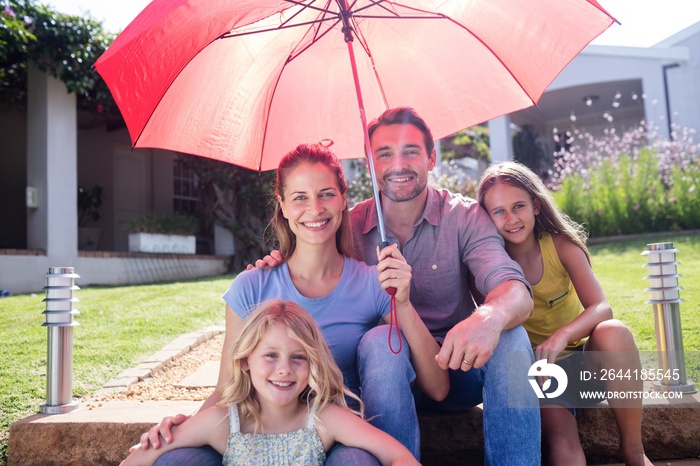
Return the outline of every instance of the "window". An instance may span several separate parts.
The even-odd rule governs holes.
[[[199,206],[199,201],[196,191],[198,181],[196,176],[190,167],[180,159],[173,160],[173,208],[174,212],[179,212],[191,215],[196,216]]]

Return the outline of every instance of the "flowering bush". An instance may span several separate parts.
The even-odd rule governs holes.
[[[576,221],[584,224],[592,236],[599,236],[696,228],[700,227],[700,200],[698,193],[700,178],[700,145],[694,142],[695,130],[674,128],[671,140],[659,137],[657,129],[642,122],[639,126],[620,135],[613,128],[606,130],[603,137],[596,138],[589,133],[577,130],[563,138],[555,139],[564,148],[555,154],[555,163],[547,181],[559,206]]]

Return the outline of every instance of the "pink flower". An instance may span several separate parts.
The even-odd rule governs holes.
[[[104,110],[104,106],[102,104],[98,104],[96,108],[96,109],[98,113],[102,113]]]

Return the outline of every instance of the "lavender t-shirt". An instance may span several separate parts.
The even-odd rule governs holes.
[[[359,386],[359,376],[356,364],[357,347],[361,338],[368,330],[377,325],[390,309],[390,297],[380,288],[376,269],[352,258],[345,258],[342,275],[336,287],[326,296],[319,298],[308,298],[301,295],[292,282],[287,263],[271,269],[256,269],[242,272],[236,277],[223,298],[238,316],[244,319],[262,302],[271,299],[279,299],[293,301],[310,313],[319,326],[334,357],[343,374],[347,387],[355,391]]]

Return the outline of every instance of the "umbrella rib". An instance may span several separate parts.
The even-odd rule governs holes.
[[[449,16],[443,15],[445,19],[449,20],[451,22],[459,27],[463,29],[467,32],[484,46],[489,52],[503,67],[510,75],[514,81],[521,89],[530,100],[535,107],[537,104],[535,100],[525,88],[519,79],[503,61],[493,49],[478,36],[467,27],[463,25]]]
[[[387,0],[380,0],[378,1],[370,0],[371,3],[354,11],[352,6],[349,8],[352,12],[352,16],[355,17],[365,19],[443,19],[444,15],[406,6],[402,4],[396,4],[399,6],[412,10],[427,14],[424,16],[404,16],[390,9],[383,5]],[[365,14],[360,14],[358,13],[376,6],[390,14],[388,16],[376,14],[369,15]],[[358,0],[354,0],[353,5],[356,4]]]
[[[338,18],[335,23],[329,26],[326,30],[319,34],[318,30],[314,35],[314,39],[302,49],[290,55],[287,59],[287,64],[293,60],[305,51],[312,46],[334,28],[340,21]]]
[[[380,77],[377,69],[375,63],[373,56],[370,50],[369,45],[353,17],[354,28],[355,34],[362,48],[365,52],[370,61],[377,85],[383,101],[385,109],[389,108],[388,100]]]
[[[323,8],[314,6],[310,3],[303,3],[302,1],[294,0],[284,0],[288,3],[291,3],[296,5],[315,10],[325,13],[331,13],[336,14],[327,8],[328,7]],[[328,5],[328,3],[325,4]]]
[[[258,164],[258,172],[260,173],[262,170],[262,165],[263,155],[265,151],[265,147],[267,138],[267,129],[269,125],[269,121],[271,113],[270,108],[272,105],[276,91],[284,71],[290,60],[287,60],[281,69],[275,81],[274,87],[270,101],[266,110],[266,114],[264,127],[263,134],[264,135],[261,147],[260,154],[260,158]]]
[[[281,26],[244,32],[240,33],[232,33],[230,32],[222,34],[218,39],[223,39],[239,37],[249,35],[262,33],[267,32],[278,31],[282,29],[289,29],[295,27],[299,27],[323,23],[329,21],[335,20],[337,18],[324,18],[321,19],[288,25]]]
[[[395,5],[414,11],[427,14],[429,16],[418,16],[412,18],[419,19],[430,19],[431,17],[434,19],[446,19],[464,30],[481,43],[491,54],[496,60],[501,63],[504,68],[511,76],[517,84],[529,98],[533,105],[537,105],[534,98],[528,92],[517,77],[513,73],[510,69],[503,61],[493,50],[493,49],[478,36],[467,27],[447,15],[440,13],[435,13],[417,8],[402,4],[396,3]],[[401,16],[393,16],[391,17],[386,17],[386,19],[401,19],[407,17]]]

